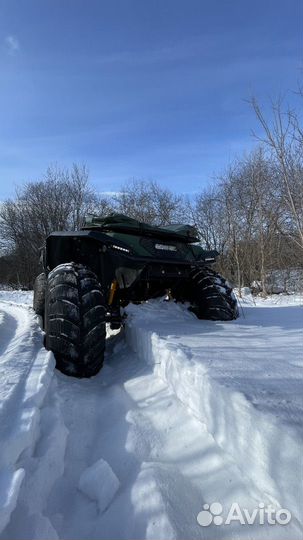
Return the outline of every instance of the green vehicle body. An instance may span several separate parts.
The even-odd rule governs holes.
[[[55,232],[49,235],[41,254],[43,271],[35,278],[33,304],[36,314],[40,316],[45,333],[45,347],[54,352],[57,368],[66,374],[81,377],[90,377],[96,375],[102,367],[106,342],[106,321],[115,329],[119,329],[126,315],[124,308],[129,302],[140,302],[161,296],[179,302],[188,302],[188,307],[198,319],[230,321],[238,317],[237,301],[228,282],[209,266],[215,259],[217,252],[204,250],[200,245],[197,230],[189,225],[175,225],[155,227],[120,214],[113,214],[104,218],[91,217],[80,231]]]
[[[177,297],[186,296],[186,287],[190,272],[194,267],[208,265],[213,262],[218,252],[205,250],[198,244],[199,240],[197,229],[189,225],[173,225],[162,227],[151,226],[120,214],[113,214],[105,218],[95,217],[89,218],[81,231],[55,232],[48,236],[42,256],[44,269],[47,273],[59,265],[70,262],[86,264],[97,276],[109,300],[110,311],[117,317],[117,308],[121,305],[125,305],[130,301],[141,301],[165,294],[169,289]],[[115,296],[111,297],[110,292],[115,283]]]

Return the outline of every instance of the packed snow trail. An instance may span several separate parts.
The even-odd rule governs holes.
[[[174,304],[159,302],[130,307],[126,331],[129,347],[125,343],[124,332],[107,340],[106,364],[98,376],[88,380],[75,380],[54,371],[53,357],[42,348],[42,334],[31,308],[0,303],[0,341],[2,349],[1,369],[4,361],[6,374],[14,375],[19,390],[6,386],[5,402],[11,403],[11,411],[26,411],[28,402],[35,405],[36,422],[31,424],[27,439],[22,439],[16,414],[10,424],[14,424],[18,451],[10,461],[9,472],[19,475],[16,486],[6,491],[13,493],[0,538],[124,538],[250,538],[302,539],[302,527],[298,522],[296,501],[289,500],[294,517],[288,526],[251,525],[241,526],[238,522],[228,525],[201,527],[196,520],[205,503],[219,502],[227,509],[235,500],[241,508],[255,509],[260,502],[278,505],[285,502],[278,499],[300,494],[286,493],[294,476],[287,469],[277,490],[276,483],[277,466],[287,459],[302,482],[296,451],[302,443],[298,412],[301,402],[296,392],[293,406],[284,406],[282,389],[276,401],[283,425],[281,433],[290,438],[291,448],[267,457],[268,433],[280,434],[272,417],[276,386],[253,385],[270,360],[274,362],[282,343],[278,338],[283,335],[288,344],[289,362],[280,383],[286,380],[285,395],[296,389],[295,375],[300,374],[300,339],[296,320],[302,321],[302,308],[295,307],[281,317],[267,309],[255,316],[255,308],[246,308],[246,318],[236,323],[211,323],[195,320],[191,314]],[[243,451],[252,445],[247,471],[243,469],[243,455],[234,453],[242,435]],[[253,445],[250,431],[255,425],[264,437]],[[235,347],[241,354],[241,362],[232,363]],[[261,461],[251,471],[252,455]],[[4,435],[1,444],[11,445],[13,441]],[[266,316],[268,339],[262,337]],[[225,435],[228,426],[235,444]],[[30,376],[37,372],[40,382]],[[244,377],[245,365],[250,383]],[[254,332],[257,344],[252,348]],[[252,359],[256,367],[249,370]],[[282,320],[288,328],[281,329]],[[1,498],[5,486],[1,483]]]

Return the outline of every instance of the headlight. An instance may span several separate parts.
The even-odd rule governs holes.
[[[112,244],[114,245],[111,245],[111,248],[121,252],[130,253],[130,250],[126,248],[116,245]]]

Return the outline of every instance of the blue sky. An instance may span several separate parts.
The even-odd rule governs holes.
[[[0,201],[13,194],[15,186],[40,177],[50,163],[68,166],[73,162],[86,163],[90,169],[91,179],[98,191],[117,191],[122,183],[133,177],[157,180],[163,185],[182,193],[193,193],[201,188],[236,155],[253,147],[251,129],[256,127],[254,116],[246,100],[253,94],[266,104],[271,97],[285,94],[288,101],[293,102],[297,99],[293,93],[300,78],[302,65],[302,20],[303,8],[300,0],[30,0],[0,0]]]

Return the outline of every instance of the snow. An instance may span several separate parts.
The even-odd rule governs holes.
[[[143,306],[130,306],[127,311],[133,316],[127,327],[128,341],[140,356],[147,355],[147,360],[154,365],[157,373],[173,390],[182,403],[191,409],[195,416],[205,423],[219,446],[232,456],[242,471],[265,492],[273,503],[292,508],[299,519],[303,519],[302,506],[303,494],[302,471],[302,453],[303,381],[302,332],[303,310],[300,306],[296,308],[280,307],[269,312],[261,307],[246,310],[245,317],[233,323],[217,323],[193,320],[184,327],[181,307],[176,310],[173,304],[148,302]],[[172,336],[167,333],[172,326],[176,333]],[[240,340],[244,341],[244,347],[239,344]],[[262,300],[260,304],[270,305]]]
[[[54,369],[54,362],[53,355],[42,347],[42,333],[34,319],[29,313],[26,304],[31,301],[32,294],[20,292],[12,292],[4,291],[0,296],[4,300],[0,325],[1,376],[0,383],[0,438],[1,442],[0,465],[0,530],[4,529],[10,519],[11,514],[19,501],[22,486],[26,478],[26,472],[23,466],[21,457],[25,451],[33,448],[38,437],[40,429],[40,410],[44,401]],[[19,307],[15,305],[14,301],[22,302]]]
[[[0,290],[0,301],[3,302],[3,301],[20,305],[25,305],[32,306],[33,296],[33,291],[13,290]]]
[[[125,538],[171,539],[194,538],[303,539],[302,497],[303,379],[302,337],[303,317],[302,298],[298,295],[279,295],[264,299],[251,296],[249,291],[242,291],[240,320],[228,322],[199,321],[184,306],[158,300],[126,307],[128,315],[124,332],[108,332],[106,360],[103,370],[95,377],[85,380],[69,378],[56,371],[53,355],[43,348],[43,334],[31,307],[32,294],[25,291],[0,291],[0,441],[0,539],[72,538],[76,539]],[[292,512],[292,521],[287,525],[242,525],[236,522],[227,525],[202,527],[197,520],[205,505],[218,501],[223,507],[223,517],[234,502],[252,512],[261,503]]]
[[[4,469],[0,474],[0,529],[3,530],[9,521],[11,514],[15,507],[17,503],[17,499],[22,481],[25,473],[23,469],[12,471]]]

